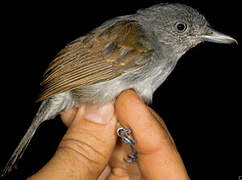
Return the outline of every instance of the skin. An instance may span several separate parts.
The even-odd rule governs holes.
[[[99,111],[100,106],[94,105],[81,106],[80,108],[72,109],[66,112],[62,113],[62,120],[68,129],[61,142],[55,154],[47,164],[29,179],[31,180],[44,179],[60,180],[65,179],[96,179],[100,180],[105,179],[111,180],[146,179],[187,180],[189,178],[181,158],[177,150],[173,140],[164,122],[152,109],[148,107],[136,93],[130,89],[122,93],[117,99],[115,103],[106,104],[103,111]],[[137,163],[127,163],[122,160],[127,157],[127,155],[130,151],[128,146],[123,143],[116,136],[117,120],[125,127],[132,129],[132,135],[137,141],[136,149],[139,157]]]

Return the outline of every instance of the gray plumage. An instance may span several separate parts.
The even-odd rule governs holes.
[[[191,48],[203,41],[211,41],[221,43],[229,43],[236,42],[233,38],[217,32],[210,28],[208,23],[204,17],[199,12],[188,6],[180,4],[158,4],[148,8],[138,10],[136,14],[118,17],[110,20],[106,22],[85,36],[79,38],[68,45],[60,52],[47,69],[43,83],[43,90],[39,99],[42,103],[29,129],[9,160],[2,174],[3,175],[11,170],[16,164],[17,160],[21,157],[39,125],[46,120],[52,119],[61,112],[77,106],[83,103],[96,103],[101,104],[113,100],[124,90],[129,89],[133,89],[143,98],[146,103],[151,103],[153,93],[165,80],[172,71],[180,57]]]

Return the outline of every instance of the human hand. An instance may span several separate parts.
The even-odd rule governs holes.
[[[176,149],[174,142],[167,129],[164,122],[152,109],[145,105],[138,95],[133,90],[127,90],[120,95],[117,99],[114,107],[113,103],[109,103],[102,106],[92,105],[82,106],[78,109],[76,108],[62,114],[62,119],[68,129],[52,159],[38,172],[28,179],[59,179],[106,179],[110,180],[123,179],[177,179],[181,180],[189,179],[179,154]],[[123,161],[129,152],[129,147],[117,140],[116,130],[117,128],[117,118],[124,127],[132,129],[132,134],[138,143],[134,146],[138,153],[138,162],[129,164]]]
[[[123,143],[118,143],[113,153],[109,163],[112,172],[108,180],[125,179],[143,179],[147,179],[151,180],[155,179],[176,180],[185,180],[190,179],[187,173],[181,158],[177,150],[174,142],[162,118],[154,111],[146,105],[142,100],[134,91],[129,90],[122,93],[117,99],[115,109],[116,116],[122,126],[132,129],[132,134],[137,143],[134,147],[138,153],[138,159],[137,163],[127,163],[122,160],[127,158],[127,152],[130,151],[128,146]]]

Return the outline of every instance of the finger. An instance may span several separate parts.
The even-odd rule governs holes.
[[[116,143],[116,118],[114,115],[114,110],[113,103],[109,103],[101,106],[96,105],[92,105],[82,106],[78,111],[73,121],[70,125],[57,150],[54,156],[34,177],[44,177],[44,179],[71,179],[92,179],[96,179],[101,173],[104,169],[107,164]]]
[[[111,158],[109,162],[109,164],[112,170],[110,175],[109,176],[108,180],[117,179],[141,179],[141,175],[136,163],[127,163],[123,160],[127,158],[127,152],[129,151],[129,147],[123,143],[122,144],[120,140],[119,144],[117,144]],[[168,131],[168,130],[164,122],[158,114],[152,109],[148,107],[149,111],[151,112],[153,116],[160,124],[164,129],[172,142],[174,143],[174,142]]]
[[[171,142],[175,149],[176,149],[176,145],[167,127],[164,121],[154,110],[149,107],[148,108],[150,112],[153,116],[160,124],[160,125],[163,129],[169,139],[170,143]]]
[[[141,179],[141,175],[137,165],[137,163],[127,163],[123,160],[127,158],[127,152],[129,152],[129,147],[123,143],[119,143],[115,148],[115,149],[109,162],[109,164],[112,170],[110,175],[109,176],[108,180],[117,179]],[[155,119],[158,121],[169,137],[171,142],[175,143],[174,142],[164,122],[158,114],[152,109],[148,107],[149,110]]]
[[[111,172],[111,169],[109,165],[107,165],[101,174],[98,178],[97,180],[107,180],[107,179]]]
[[[78,111],[78,108],[74,108],[70,109],[67,111],[61,113],[61,118],[63,123],[68,127],[69,127],[72,122],[75,118]]]
[[[137,142],[135,146],[138,153],[138,165],[141,171],[143,179],[189,179],[180,156],[175,147],[174,144],[169,137],[169,133],[167,133],[165,126],[162,127],[147,107],[139,96],[133,91],[129,90],[122,93],[118,98],[116,102],[116,111],[117,117],[121,124],[127,127],[132,129],[132,133]]]
[[[129,147],[123,143],[119,142],[116,146],[114,151],[110,159],[109,164],[111,168],[111,172],[108,178],[108,180],[122,180],[133,179],[131,180],[141,179],[141,175],[136,163],[126,163],[123,158],[127,158],[127,153],[129,149],[128,149]]]

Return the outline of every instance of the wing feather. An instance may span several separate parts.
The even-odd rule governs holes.
[[[114,78],[125,72],[136,69],[148,62],[152,53],[153,52],[148,38],[140,25],[134,21],[120,21],[103,29],[99,28],[95,29],[91,33],[77,39],[69,44],[57,54],[56,58],[51,62],[45,73],[43,81],[41,84],[43,87],[41,94],[37,101],[40,101],[59,93],[72,90],[84,86],[93,84]]]

